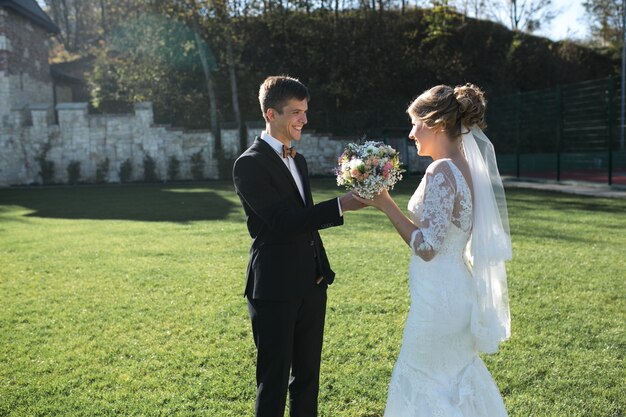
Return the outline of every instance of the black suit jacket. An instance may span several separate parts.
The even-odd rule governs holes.
[[[318,276],[324,276],[323,286],[331,284],[335,275],[329,264],[318,230],[343,224],[343,218],[339,214],[337,198],[313,205],[312,197],[305,158],[298,153],[294,159],[303,183],[306,205],[302,200],[293,177],[280,157],[269,144],[257,137],[254,143],[235,162],[233,172],[235,188],[247,217],[247,227],[252,240],[244,294],[250,298],[282,300],[305,295],[314,288]]]

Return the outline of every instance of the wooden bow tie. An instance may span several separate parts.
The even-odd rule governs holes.
[[[292,146],[293,147],[288,147],[284,145],[283,144],[282,152],[282,156],[283,158],[287,158],[290,156],[293,158],[295,158],[296,152],[295,148]]]

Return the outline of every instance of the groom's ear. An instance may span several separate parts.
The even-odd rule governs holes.
[[[275,109],[269,107],[266,113],[266,120],[268,121],[272,121],[277,117],[278,113]]]

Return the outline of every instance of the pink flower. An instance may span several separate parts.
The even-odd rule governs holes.
[[[393,164],[389,161],[383,166],[382,172],[383,174],[383,178],[386,179],[389,177],[389,171],[393,168]]]

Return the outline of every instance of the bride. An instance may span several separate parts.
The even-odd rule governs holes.
[[[483,132],[486,102],[482,91],[471,83],[454,88],[443,85],[434,87],[420,95],[407,109],[413,125],[409,138],[415,141],[419,156],[431,156],[434,160],[409,202],[410,219],[405,216],[385,190],[372,200],[357,198],[364,204],[373,206],[384,212],[411,250],[409,273],[411,305],[404,331],[402,347],[391,378],[385,413],[385,417],[495,417],[508,416],[496,385],[478,354],[498,351],[498,343],[510,337],[510,321],[504,261],[511,258],[511,251],[506,204],[501,180],[498,173],[493,147]]]

